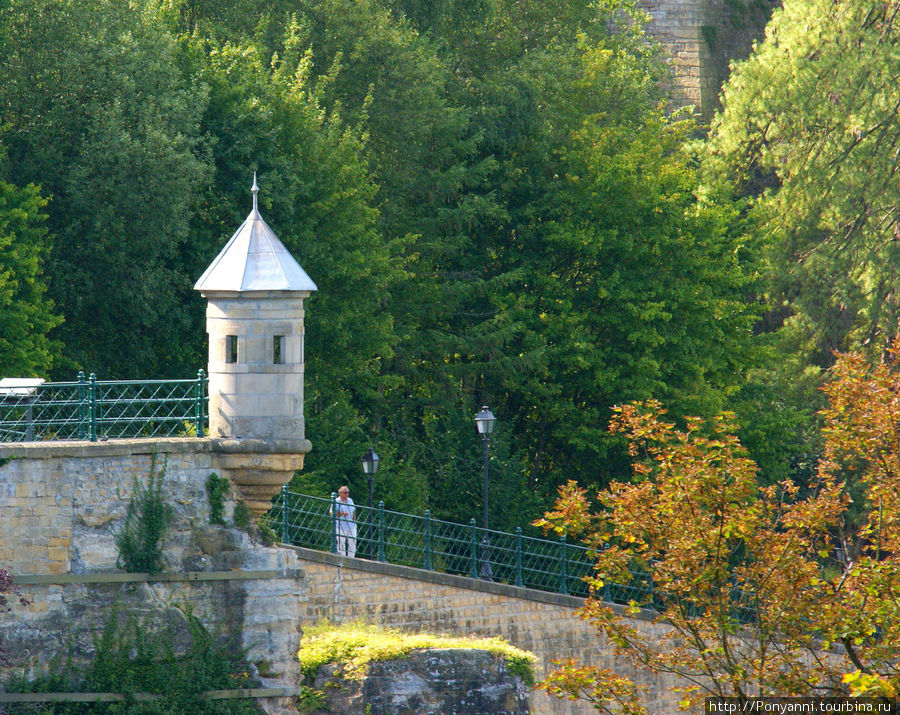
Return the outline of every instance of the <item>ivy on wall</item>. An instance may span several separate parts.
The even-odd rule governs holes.
[[[162,495],[162,482],[165,470],[155,473],[155,458],[147,484],[144,485],[135,477],[133,490],[122,529],[115,535],[115,543],[119,553],[117,566],[128,572],[157,574],[162,571],[164,564],[162,541],[172,517],[172,508],[164,502]]]
[[[52,714],[92,712],[137,715],[176,715],[182,713],[244,715],[257,714],[261,712],[255,703],[246,699],[210,700],[203,694],[213,691],[255,687],[258,683],[246,661],[246,654],[233,644],[209,632],[196,617],[188,614],[185,622],[189,643],[180,651],[176,646],[176,634],[172,628],[154,630],[146,620],[124,619],[114,607],[101,634],[94,639],[95,656],[85,667],[76,667],[71,657],[50,664],[46,671],[30,679],[23,674],[8,678],[4,685],[8,693],[114,693],[159,695],[158,699],[119,703],[44,703],[39,706],[41,713]],[[36,712],[31,704],[3,705],[10,714]]]

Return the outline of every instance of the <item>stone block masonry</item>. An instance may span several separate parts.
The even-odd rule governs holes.
[[[763,24],[758,16],[748,22],[751,16],[758,15],[759,9],[749,10],[747,0],[638,0],[637,7],[648,14],[650,18],[645,30],[662,44],[672,71],[671,95],[674,106],[691,105],[704,120],[709,121],[719,106],[719,92],[729,73],[729,61],[744,59],[749,54],[753,41],[763,35]],[[764,0],[765,4],[773,7],[779,0]],[[736,13],[739,20],[737,24],[729,18]]]
[[[116,570],[116,555],[112,525],[124,518],[136,479],[146,481],[154,464],[157,471],[165,470],[164,492],[175,513],[175,533],[185,534],[190,522],[209,518],[204,482],[213,469],[213,455],[206,440],[185,438],[166,440],[120,440],[102,443],[55,443],[0,446],[0,525],[0,565],[14,573],[45,574],[81,573],[98,570]],[[187,545],[177,539],[171,546],[181,552]]]
[[[184,626],[186,611],[199,618],[212,631],[233,637],[257,665],[264,687],[296,689],[300,669],[296,656],[300,641],[301,605],[305,599],[305,581],[296,556],[291,550],[255,546],[242,531],[210,525],[206,481],[213,470],[225,475],[232,471],[235,449],[259,471],[293,469],[290,455],[266,452],[264,443],[256,454],[250,441],[230,447],[219,439],[180,439],[122,440],[94,443],[33,443],[0,446],[0,566],[10,571],[21,585],[20,590],[31,603],[26,607],[11,599],[11,612],[0,614],[0,634],[12,669],[44,670],[54,658],[72,654],[77,662],[92,658],[95,638],[103,629],[115,607],[125,618],[133,616],[153,627]],[[146,483],[151,472],[162,473],[163,499],[174,511],[164,544],[165,573],[149,579],[118,571],[115,535],[122,525],[136,481]],[[273,698],[261,702],[269,713],[292,712],[290,698]],[[232,499],[224,505],[228,517],[236,502]]]
[[[695,106],[698,111],[702,111],[704,102],[702,75],[706,74],[706,55],[700,27],[704,24],[705,0],[639,0],[638,7],[650,15],[647,31],[657,39],[667,51],[674,76],[673,95],[678,104]]]
[[[501,636],[515,646],[536,653],[542,674],[552,669],[554,660],[574,657],[588,664],[614,669],[647,686],[644,701],[651,713],[678,713],[677,699],[671,690],[676,681],[665,678],[652,678],[622,662],[616,662],[612,647],[593,627],[574,613],[583,603],[578,598],[406,567],[343,557],[337,555],[296,548],[307,577],[308,599],[305,605],[305,621],[313,623],[325,620],[335,623],[358,621],[410,631],[425,631],[450,635]],[[586,715],[597,712],[586,703],[564,701],[535,690],[531,695],[531,712],[537,715]],[[638,629],[662,632],[664,627],[645,619],[635,619]]]

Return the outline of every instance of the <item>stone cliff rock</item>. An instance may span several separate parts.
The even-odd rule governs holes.
[[[528,687],[520,676],[510,673],[505,659],[482,650],[468,649],[428,649],[412,652],[405,658],[370,663],[366,676],[359,680],[342,679],[339,666],[331,665],[321,667],[312,687],[325,693],[328,700],[327,706],[315,712],[336,715],[357,715],[364,712],[373,715],[524,715],[528,713]]]

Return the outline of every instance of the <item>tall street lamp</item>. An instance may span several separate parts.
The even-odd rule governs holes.
[[[492,573],[489,555],[489,544],[487,531],[489,523],[488,458],[488,450],[489,438],[494,426],[496,418],[487,406],[483,406],[475,417],[476,427],[483,440],[483,524],[484,534],[482,544],[482,557],[481,578],[492,581]]]
[[[369,495],[368,504],[370,508],[373,507],[373,479],[374,475],[377,471],[379,463],[379,457],[371,447],[361,459],[364,473],[368,476],[368,489]]]

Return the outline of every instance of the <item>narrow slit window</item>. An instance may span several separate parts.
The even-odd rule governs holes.
[[[284,364],[284,336],[280,335],[275,335],[273,342],[273,364]]]
[[[226,335],[225,354],[225,362],[229,364],[234,364],[238,362],[238,337],[234,335]]]

